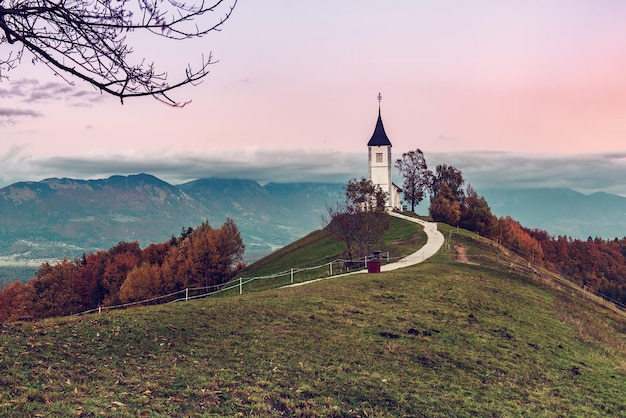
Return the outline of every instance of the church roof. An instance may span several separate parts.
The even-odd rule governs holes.
[[[372,136],[367,145],[370,146],[391,146],[391,143],[386,134],[384,128],[381,116],[380,109],[379,107],[379,113],[378,118],[374,132]]]

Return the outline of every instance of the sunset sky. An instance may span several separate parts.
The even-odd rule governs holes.
[[[148,98],[126,100],[124,105],[78,81],[74,87],[27,59],[0,84],[0,188],[14,182],[52,177],[101,178],[114,174],[151,173],[174,184],[201,177],[245,177],[263,182],[324,181],[340,182],[367,175],[366,145],[374,129],[378,110],[377,93],[382,93],[382,117],[396,157],[420,147],[431,169],[438,163],[455,164],[475,187],[570,187],[586,193],[602,190],[626,196],[626,6],[625,0],[475,1],[358,0],[301,2],[282,0],[241,0],[221,32],[211,34],[198,42],[137,44],[138,59],[146,57],[168,71],[173,82],[184,71],[186,64],[200,62],[202,53],[211,52],[218,62],[201,85],[174,92],[176,99],[192,102],[182,109],[171,108]]]

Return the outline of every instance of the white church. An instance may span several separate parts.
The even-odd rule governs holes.
[[[385,132],[381,116],[380,100],[383,98],[379,92],[378,96],[379,106],[378,119],[372,136],[368,143],[368,159],[369,179],[374,184],[379,186],[383,191],[387,193],[387,199],[386,206],[387,210],[402,210],[402,206],[401,189],[392,182],[392,172],[393,162],[391,150],[392,145]]]

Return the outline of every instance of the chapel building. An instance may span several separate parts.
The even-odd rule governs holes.
[[[369,179],[374,184],[379,186],[387,195],[386,206],[387,210],[401,210],[402,206],[401,189],[394,184],[392,180],[392,170],[393,162],[391,149],[392,145],[385,131],[382,120],[380,102],[382,98],[379,92],[378,98],[379,106],[378,119],[372,136],[368,143],[368,159]]]

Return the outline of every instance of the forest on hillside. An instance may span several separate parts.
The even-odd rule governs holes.
[[[14,282],[5,287],[0,294],[0,322],[21,319],[39,319],[48,317],[69,315],[93,309],[101,306],[105,307],[157,297],[191,287],[210,287],[219,286],[233,277],[240,268],[244,247],[238,228],[229,218],[220,228],[213,228],[206,222],[195,228],[184,228],[179,237],[173,237],[165,243],[151,244],[142,250],[137,242],[121,242],[109,250],[88,254],[74,260],[65,259],[55,264],[44,263],[36,273],[37,277],[26,283]]]
[[[518,222],[510,217],[497,218],[492,214],[488,204],[484,198],[478,195],[469,187],[466,195],[462,196],[458,217],[451,224],[476,232],[493,240],[512,250],[530,261],[541,264],[547,268],[560,274],[577,284],[599,294],[607,299],[626,306],[626,237],[609,240],[589,237],[586,241],[564,236],[552,236],[546,231],[524,227]]]
[[[499,243],[530,261],[540,264],[563,275],[570,280],[622,306],[626,306],[626,237],[606,241],[602,239],[589,237],[586,241],[563,236],[552,237],[547,231],[525,227],[509,216],[498,218],[492,212],[485,198],[479,195],[469,184],[464,188],[465,180],[460,169],[452,166],[438,165],[434,173],[429,171],[424,162],[418,169],[405,174],[404,188],[409,189],[417,184],[419,190],[425,189],[430,192],[431,202],[429,209],[429,215],[433,221],[442,222],[478,233]],[[419,192],[417,202],[421,200],[423,192]],[[422,153],[418,150],[414,153]]]

